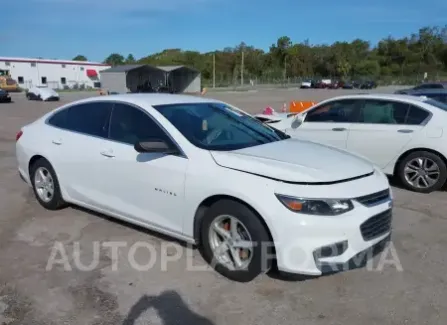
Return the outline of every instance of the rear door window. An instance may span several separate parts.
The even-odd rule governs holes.
[[[410,105],[405,103],[391,101],[385,100],[371,100],[367,99],[369,100],[365,100],[360,110],[359,123],[376,124],[405,124],[405,121]]]
[[[48,121],[48,125],[49,124],[56,127],[62,128],[66,128],[67,126],[67,122],[69,110],[70,109],[66,108],[59,111],[52,115]]]

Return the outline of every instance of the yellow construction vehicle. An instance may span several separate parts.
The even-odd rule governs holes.
[[[2,89],[6,91],[11,92],[19,91],[20,88],[15,80],[11,78],[9,71],[10,70],[1,70],[0,68],[0,89]]]

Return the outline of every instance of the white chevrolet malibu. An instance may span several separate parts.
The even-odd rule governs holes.
[[[16,152],[20,175],[33,189],[39,204],[48,209],[60,209],[70,203],[103,213],[198,245],[207,261],[221,274],[236,281],[249,281],[271,268],[274,261],[280,271],[310,275],[320,275],[335,266],[346,265],[361,253],[369,251],[387,240],[391,231],[392,197],[388,181],[383,172],[364,159],[335,148],[295,139],[258,121],[250,115],[228,104],[208,98],[165,94],[127,94],[86,99],[62,106],[21,129],[17,135]]]

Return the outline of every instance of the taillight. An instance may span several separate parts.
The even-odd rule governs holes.
[[[16,135],[16,141],[18,141],[23,134],[23,132],[21,129]]]

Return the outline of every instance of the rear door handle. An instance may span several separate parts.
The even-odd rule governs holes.
[[[332,128],[333,131],[346,131],[346,128]]]
[[[115,155],[114,155],[112,150],[104,150],[100,152],[100,154],[106,157],[113,158],[111,157],[115,157]]]
[[[62,140],[60,139],[54,139],[53,138],[52,143],[56,145],[61,145],[62,144]]]
[[[397,131],[400,133],[412,133],[413,131],[414,130],[406,129],[401,129]]]

